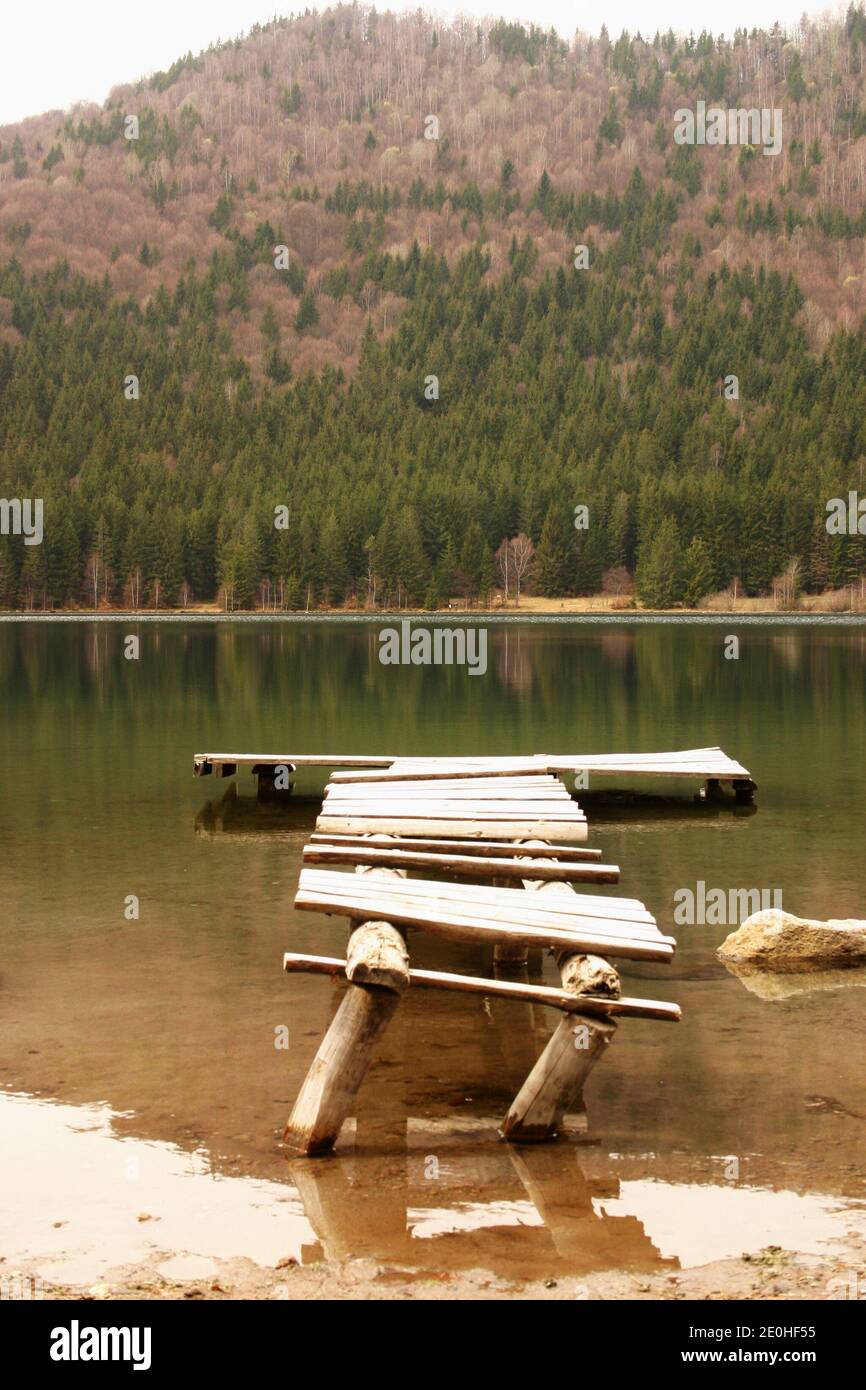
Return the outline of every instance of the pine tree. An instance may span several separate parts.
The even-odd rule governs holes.
[[[296,332],[300,334],[317,324],[319,320],[319,315],[314,296],[312,291],[308,289],[302,295],[294,324]]]
[[[645,607],[657,609],[668,609],[682,599],[684,590],[681,548],[677,525],[673,516],[667,514],[662,521],[655,537],[644,542],[639,553],[635,578],[638,597]]]
[[[702,538],[694,538],[686,550],[683,560],[683,599],[688,606],[696,608],[704,597],[712,591],[714,580],[712,558],[709,548]]]
[[[573,527],[570,528],[568,515],[561,507],[551,504],[545,517],[535,557],[535,578],[538,591],[547,596],[554,597],[566,594],[572,590],[575,570],[573,547]]]
[[[15,607],[18,594],[18,585],[9,542],[6,537],[0,537],[0,609],[11,609]]]

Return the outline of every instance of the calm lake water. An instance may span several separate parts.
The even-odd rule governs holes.
[[[1,1183],[6,1257],[88,1277],[147,1251],[234,1252],[267,1262],[361,1254],[439,1269],[483,1267],[515,1277],[613,1267],[674,1268],[775,1243],[810,1251],[864,1227],[866,1107],[864,978],[779,981],[764,991],[731,975],[714,956],[728,926],[674,926],[674,892],[691,886],[780,889],[786,909],[813,917],[866,917],[863,804],[866,799],[866,629],[860,626],[750,625],[504,624],[490,627],[489,671],[381,666],[375,624],[251,622],[0,624],[0,1077]],[[640,897],[680,943],[671,967],[624,964],[624,991],[679,1002],[681,1025],[626,1020],[587,1089],[589,1129],[557,1144],[516,1151],[495,1141],[494,1130],[557,1019],[544,1009],[443,993],[407,997],[385,1038],[334,1160],[289,1163],[278,1141],[293,1099],[340,996],[330,981],[281,973],[284,949],[342,954],[345,923],[292,910],[302,846],[314,822],[325,771],[300,772],[289,809],[256,805],[254,778],[193,780],[194,751],[508,754],[662,750],[717,745],[746,765],[758,783],[757,809],[693,805],[690,786],[663,804],[588,805],[590,841],[623,870],[615,894]],[[482,951],[413,936],[413,964],[485,974]],[[740,632],[740,660],[724,659],[726,632]],[[124,660],[123,637],[138,632],[141,658]],[[129,894],[140,898],[140,920],[124,919]],[[273,1046],[282,1024],[290,1030],[288,1051]]]

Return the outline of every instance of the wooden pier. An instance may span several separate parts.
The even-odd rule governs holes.
[[[583,811],[542,759],[441,759],[395,759],[384,772],[354,767],[331,775],[314,835],[306,847],[294,906],[302,910],[346,917],[351,922],[346,958],[286,952],[284,969],[346,978],[348,987],[304,1081],[286,1127],[285,1140],[292,1150],[308,1156],[330,1152],[349,1114],[374,1049],[407,989],[449,989],[513,1002],[548,1005],[562,1018],[501,1122],[502,1137],[523,1143],[555,1137],[568,1111],[581,1101],[584,1082],[612,1039],[620,1018],[678,1021],[681,1012],[675,1003],[623,997],[614,959],[668,963],[676,947],[640,900],[577,890],[618,881],[619,866],[599,863],[599,851],[584,845],[588,827]],[[494,964],[492,978],[410,968],[409,932],[419,930],[455,942],[489,945]],[[526,962],[529,948],[553,951],[560,976],[560,988],[501,977]],[[410,870],[426,877],[408,879]]]
[[[329,1152],[348,1118],[375,1047],[407,989],[458,991],[515,1003],[549,1006],[562,1017],[500,1124],[502,1138],[523,1143],[555,1137],[569,1111],[582,1102],[583,1085],[624,1018],[677,1022],[681,1013],[676,1003],[623,997],[615,960],[668,963],[676,947],[641,901],[585,890],[618,882],[619,866],[600,862],[600,851],[587,845],[587,816],[559,778],[571,772],[626,779],[636,776],[701,780],[710,799],[727,783],[739,801],[751,802],[756,787],[748,770],[715,747],[671,753],[567,755],[522,755],[492,758],[196,753],[195,775],[229,777],[246,767],[259,777],[259,795],[291,786],[291,775],[300,767],[331,768],[315,830],[306,846],[294,905],[301,910],[345,917],[350,923],[346,957],[287,952],[284,970],[344,978],[348,986],[296,1099],[283,1136],[291,1150],[308,1157]],[[491,947],[492,978],[411,968],[408,941],[415,930],[460,943]],[[552,952],[560,977],[559,989],[513,977],[526,967],[530,947]]]
[[[380,755],[197,753],[193,756],[195,776],[233,777],[244,767],[260,778],[260,787],[269,788],[281,768],[290,774],[303,767],[337,768],[330,782],[334,786],[350,783],[378,783],[383,791],[392,785],[438,780],[454,783],[467,779],[506,778],[515,784],[547,774],[554,776],[581,774],[629,783],[633,777],[675,779],[702,783],[708,796],[723,794],[721,789],[727,785],[741,802],[751,802],[757,787],[748,770],[716,747],[671,752],[618,754],[517,755],[510,757],[413,757]]]

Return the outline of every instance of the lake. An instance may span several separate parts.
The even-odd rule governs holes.
[[[866,916],[863,810],[866,791],[866,628],[856,623],[490,623],[487,671],[381,664],[377,621],[0,623],[0,934],[0,1053],[2,1064],[0,1178],[7,1258],[84,1280],[154,1250],[309,1262],[356,1253],[428,1268],[483,1268],[514,1277],[610,1268],[672,1269],[774,1244],[820,1250],[852,1230],[864,1233],[865,1027],[863,976],[744,984],[715,958],[728,925],[674,925],[675,893],[696,887],[779,891],[786,910],[817,918]],[[641,786],[647,797],[586,802],[591,842],[623,870],[615,894],[640,897],[680,944],[671,966],[623,964],[624,992],[679,1002],[680,1025],[626,1019],[587,1088],[588,1125],[557,1144],[511,1150],[494,1131],[557,1019],[541,1008],[436,991],[406,998],[371,1069],[335,1159],[289,1163],[279,1141],[291,1105],[341,993],[329,980],[282,974],[283,950],[343,954],[345,922],[292,910],[303,845],[314,824],[326,772],[302,769],[289,807],[257,805],[254,778],[194,780],[195,751],[504,754],[666,750],[717,745],[749,768],[758,785],[755,808],[694,804],[692,787]],[[482,951],[414,935],[412,964],[485,974]],[[124,659],[124,637],[140,636],[139,659]],[[727,633],[740,634],[739,660],[725,658]],[[140,901],[137,920],[124,915],[132,894]]]

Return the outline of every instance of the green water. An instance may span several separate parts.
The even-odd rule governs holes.
[[[685,1013],[681,1025],[625,1021],[588,1089],[589,1143],[559,1145],[533,1161],[579,1208],[620,1180],[724,1188],[724,1162],[735,1156],[739,1185],[860,1199],[866,1110],[864,993],[860,981],[764,999],[727,971],[714,956],[727,926],[674,926],[674,893],[693,886],[779,890],[787,910],[814,917],[866,917],[863,809],[866,778],[866,630],[859,626],[741,625],[504,624],[490,627],[488,672],[380,665],[375,623],[85,623],[0,625],[0,1065],[7,1090],[76,1105],[105,1104],[115,1111],[117,1133],[199,1149],[219,1172],[295,1182],[278,1141],[286,1116],[339,995],[327,980],[282,975],[283,949],[342,953],[344,923],[292,910],[302,845],[315,820],[324,771],[299,773],[297,800],[288,810],[257,806],[250,775],[237,779],[239,798],[218,804],[229,783],[191,776],[195,751],[509,754],[650,751],[718,745],[749,768],[758,785],[756,812],[691,805],[694,786],[682,785],[676,803],[588,807],[591,842],[622,869],[618,894],[640,897],[680,943],[672,966],[627,966],[625,992],[677,1001]],[[387,1213],[356,1220],[357,1245],[382,1256],[402,1249],[399,1210],[431,1207],[421,1178],[407,1178],[406,1123],[420,1134],[421,1155],[458,1148],[437,1200],[443,1210],[463,1212],[513,1197],[514,1163],[492,1137],[461,1145],[458,1131],[500,1119],[554,1023],[547,1011],[457,995],[407,998],[359,1099],[357,1142],[349,1138],[338,1211],[359,1191],[387,1194]],[[528,1252],[491,1222],[476,1228],[467,1216],[473,1262],[517,1270],[538,1268],[538,1236]],[[486,973],[482,952],[414,936],[413,963]],[[724,637],[734,630],[741,638],[739,661],[724,658]],[[124,636],[140,636],[139,660],[124,659]],[[138,921],[123,915],[130,894],[141,902]],[[289,1032],[288,1051],[274,1047],[275,1029]],[[446,1238],[451,1261],[462,1261],[454,1233]]]

